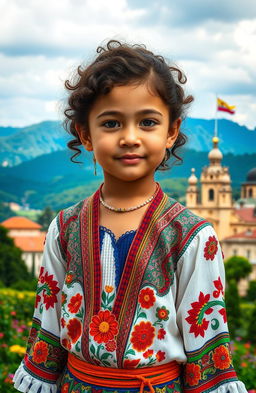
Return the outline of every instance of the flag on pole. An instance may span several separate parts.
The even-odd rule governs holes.
[[[231,106],[224,101],[218,98],[217,99],[217,110],[220,111],[229,112],[227,113],[234,114],[235,112],[235,106]]]

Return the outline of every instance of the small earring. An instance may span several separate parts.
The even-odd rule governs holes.
[[[97,176],[97,170],[96,163],[96,159],[93,153],[93,157],[94,169],[94,175]]]

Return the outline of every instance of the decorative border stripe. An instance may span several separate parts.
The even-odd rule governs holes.
[[[205,383],[203,383],[198,387],[192,388],[194,387],[189,388],[185,388],[184,391],[190,393],[188,392],[195,393],[202,393],[202,392],[206,393],[216,389],[216,388],[225,383],[225,384],[229,382],[237,381],[237,377],[235,371],[231,370],[218,375],[209,381]]]
[[[229,343],[230,341],[229,333],[227,332],[225,333],[221,333],[209,340],[200,348],[198,350],[190,352],[187,352],[188,359],[188,363],[193,362],[199,359],[205,354],[211,350],[215,348],[219,345],[226,343]],[[191,356],[188,354],[192,353],[195,356]]]
[[[94,304],[93,315],[97,314],[100,310],[101,306],[101,269],[100,250],[99,227],[99,201],[100,191],[98,190],[94,195],[93,201],[90,207],[90,214],[91,222],[90,224],[92,229],[93,249],[93,258],[91,259],[91,263],[94,268],[94,276],[93,274],[94,280]]]
[[[163,192],[160,188],[157,194],[151,203],[142,220],[139,228],[134,238],[132,243],[126,260],[124,269],[119,286],[114,306],[113,312],[119,320],[120,309],[121,311],[124,296],[128,286],[129,282],[133,281],[131,277],[132,271],[135,268],[134,263],[137,255],[142,248],[143,241],[143,237],[145,236],[147,230],[150,225],[153,214],[156,209],[164,196]]]
[[[46,330],[41,327],[41,321],[38,319],[34,317],[32,320],[32,328],[35,328],[38,332],[38,337],[41,338],[48,343],[51,344],[56,347],[61,347],[59,337],[55,335],[49,331]]]
[[[27,353],[24,358],[24,365],[27,372],[33,376],[38,379],[38,377],[42,380],[43,380],[49,383],[54,383],[58,380],[59,376],[59,373],[58,375],[45,371],[44,371],[40,368],[35,366],[29,359]]]
[[[80,241],[82,254],[83,276],[83,280],[85,299],[88,299],[87,304],[84,320],[83,326],[84,328],[82,336],[81,350],[84,357],[88,362],[92,362],[89,351],[89,326],[91,319],[93,315],[93,310],[94,288],[93,271],[93,267],[91,261],[93,259],[92,254],[92,241],[91,226],[92,218],[90,214],[90,205],[92,202],[92,196],[84,201],[80,217]]]

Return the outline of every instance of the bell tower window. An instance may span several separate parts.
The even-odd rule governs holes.
[[[209,194],[208,192],[209,200],[210,201],[214,201],[214,190],[213,189],[209,189]]]

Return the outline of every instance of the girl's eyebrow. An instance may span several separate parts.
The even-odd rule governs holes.
[[[134,114],[137,115],[141,115],[154,114],[161,115],[159,116],[163,117],[163,114],[161,112],[157,111],[154,109],[145,109],[140,111],[139,111]],[[121,115],[124,113],[117,111],[105,111],[101,113],[96,117],[97,119],[106,116],[112,116]]]

